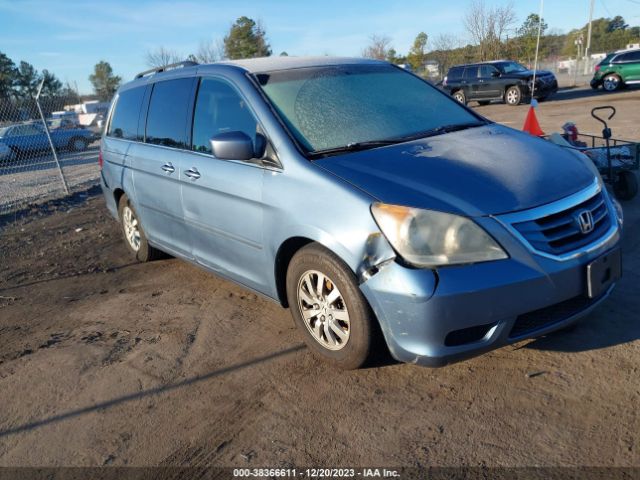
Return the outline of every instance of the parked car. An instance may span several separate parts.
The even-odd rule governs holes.
[[[596,65],[593,79],[591,80],[590,84],[593,89],[598,89],[601,85],[604,90],[610,92],[617,90],[625,85],[640,84],[640,49],[634,49],[632,50],[623,50],[608,54],[603,60]]]
[[[450,68],[443,81],[442,88],[449,93],[459,102],[465,104],[473,99],[482,105],[488,104],[493,100],[499,100],[514,106],[531,99],[531,94],[541,102],[557,91],[558,87],[557,79],[552,72],[541,70],[535,71],[535,89],[533,88],[534,72],[516,62],[504,60],[454,66]]]
[[[16,156],[21,156],[35,152],[47,150],[50,146],[44,127],[39,123],[26,123],[0,128],[0,142],[4,143],[13,151]],[[73,151],[83,151],[95,138],[95,134],[88,130],[83,128],[65,128],[61,129],[52,129],[50,132],[52,142],[57,149],[67,149]]]
[[[568,326],[608,297],[621,272],[619,244],[622,216],[592,163],[580,153],[489,121],[415,75],[386,62],[365,59],[276,57],[187,66],[142,74],[119,89],[110,112],[100,151],[101,183],[107,208],[119,221],[128,250],[140,261],[154,260],[163,251],[236,282],[288,307],[312,352],[342,368],[358,368],[385,343],[398,361],[439,366]],[[244,326],[237,324],[234,331],[241,335]]]
[[[15,157],[15,153],[5,144],[0,141],[0,162],[6,162],[14,159]]]

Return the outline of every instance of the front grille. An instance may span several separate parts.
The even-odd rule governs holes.
[[[513,223],[513,227],[517,230],[534,249],[554,255],[559,255],[579,249],[595,241],[606,233],[611,226],[611,220],[602,191],[587,200],[563,211],[525,222]],[[593,221],[593,230],[585,234],[581,232],[577,218],[579,214],[586,210],[590,211]]]
[[[586,309],[591,305],[599,301],[601,297],[595,299],[591,299],[583,295],[580,295],[559,303],[520,315],[517,318],[510,333],[511,338],[518,337],[535,331],[561,321],[565,320],[578,313]]]

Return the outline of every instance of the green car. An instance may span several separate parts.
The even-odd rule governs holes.
[[[640,84],[640,49],[635,49],[631,50],[623,50],[608,54],[595,68],[594,76],[590,83],[592,88],[596,89],[601,85],[605,91],[612,92],[625,85]]]

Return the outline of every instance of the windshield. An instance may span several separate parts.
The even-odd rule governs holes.
[[[503,73],[507,73],[520,72],[527,71],[528,69],[522,65],[516,62],[505,62],[500,64],[500,68],[502,69]]]
[[[263,90],[292,134],[308,153],[411,136],[440,127],[477,123],[482,120],[430,85],[411,74],[390,65],[346,65],[338,66],[305,68],[259,74],[257,78]]]

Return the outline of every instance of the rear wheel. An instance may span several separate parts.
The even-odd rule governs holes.
[[[139,220],[137,213],[126,195],[122,195],[120,199],[118,208],[120,221],[125,242],[128,248],[135,256],[138,261],[145,262],[161,257],[162,252],[149,245],[146,235]]]
[[[303,333],[305,341],[314,354],[337,367],[344,369],[353,369],[361,367],[371,356],[376,339],[378,338],[374,315],[358,286],[355,276],[339,257],[318,244],[309,244],[295,254],[288,267],[286,283],[288,300],[295,323]]]
[[[620,88],[621,84],[622,84],[621,79],[618,75],[614,74],[609,74],[604,77],[602,85],[604,90],[608,92],[613,92]]]
[[[506,91],[504,95],[505,103],[512,106],[516,106],[520,104],[522,99],[521,89],[516,85],[509,87]]]
[[[614,184],[614,192],[617,198],[624,200],[631,200],[637,195],[638,189],[638,185],[636,175],[631,171],[620,171]]]
[[[467,102],[465,94],[463,90],[458,90],[452,94],[453,98],[465,106]]]

